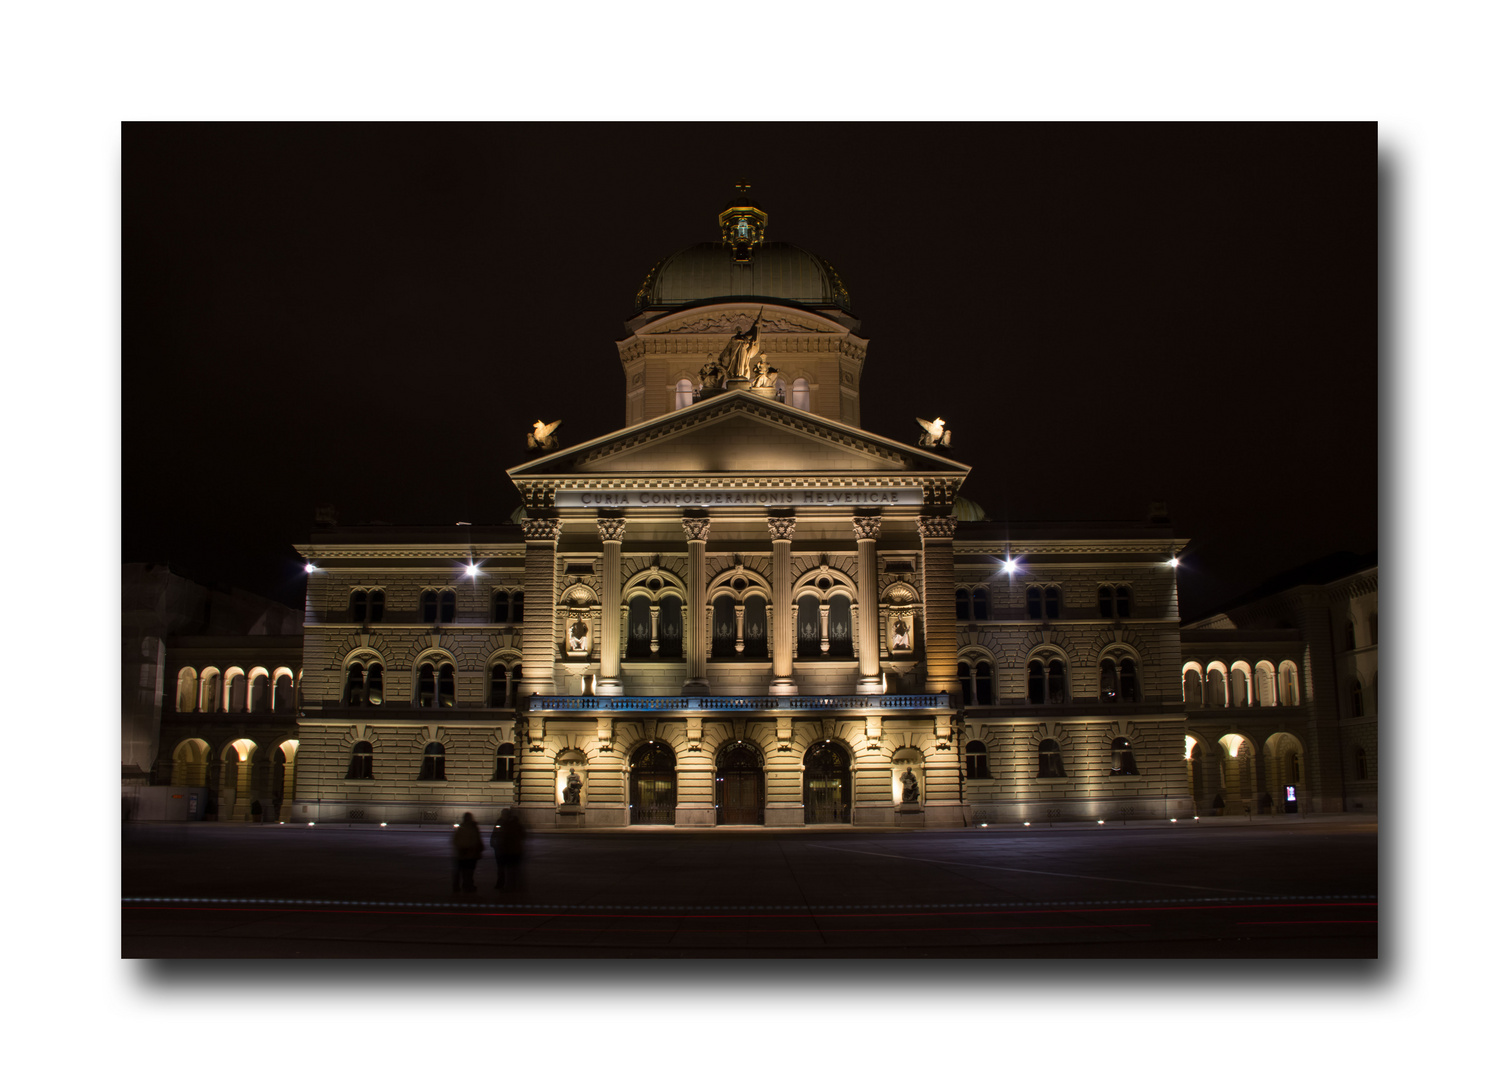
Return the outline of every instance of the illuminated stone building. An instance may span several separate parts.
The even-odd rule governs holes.
[[[522,509],[499,524],[420,527],[323,525],[299,549],[310,566],[294,717],[258,738],[235,774],[251,778],[236,805],[264,790],[285,820],[445,822],[514,805],[533,826],[948,826],[1034,820],[1190,816],[1203,773],[1190,773],[1174,556],[1184,543],[1163,519],[1113,525],[997,526],[958,494],[970,468],[952,459],[938,421],[914,445],[860,428],[860,388],[866,348],[843,281],[823,258],[766,237],[767,214],[744,200],[719,215],[719,238],[678,251],[649,270],[620,346],[625,427],[575,445],[561,447],[551,425],[536,425],[534,457],[507,470]],[[228,731],[194,752],[229,761]],[[163,761],[185,753],[163,741]]]

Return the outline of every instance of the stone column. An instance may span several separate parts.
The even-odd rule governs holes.
[[[962,692],[957,676],[956,620],[953,611],[954,583],[953,546],[956,518],[945,515],[921,516],[919,525],[923,549],[924,626],[926,675],[926,692],[958,695]]]
[[[881,670],[879,652],[879,610],[877,562],[875,548],[880,535],[881,519],[877,516],[856,516],[853,520],[853,528],[858,550],[859,648],[859,678],[856,689],[859,694],[879,694],[882,690]]]
[[[684,694],[707,694],[710,688],[706,675],[707,633],[706,596],[706,545],[711,520],[706,516],[682,517],[682,525],[689,549],[688,600],[683,609],[686,679],[682,688]]]
[[[601,517],[597,519],[598,534],[603,544],[602,595],[603,614],[600,631],[600,670],[595,692],[597,696],[620,696],[623,692],[620,670],[620,561],[625,522],[622,518]]]
[[[795,516],[787,514],[768,517],[768,525],[773,547],[772,578],[772,605],[773,633],[771,646],[772,678],[768,691],[773,696],[794,696],[797,692],[793,674],[796,614],[792,605],[791,546],[795,528]]]
[[[561,529],[561,521],[554,517],[524,519],[522,525],[526,546],[524,590],[526,598],[522,636],[522,676],[517,691],[517,708],[525,708],[525,699],[533,694],[554,695],[555,628],[554,624],[556,563],[556,548]]]

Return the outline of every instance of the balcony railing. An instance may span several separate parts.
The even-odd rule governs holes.
[[[913,695],[886,694],[881,695],[715,696],[638,697],[568,696],[534,696],[529,699],[529,711],[598,713],[639,712],[762,712],[860,710],[883,713],[918,710],[951,709],[950,694]]]

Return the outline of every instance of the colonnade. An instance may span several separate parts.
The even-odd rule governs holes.
[[[519,694],[555,694],[553,612],[556,595],[556,551],[564,522],[558,517],[539,517],[522,521],[526,545],[525,592],[532,597],[553,597],[553,604],[528,604],[523,629],[523,675]],[[952,594],[954,518],[948,515],[925,515],[920,518],[926,603],[938,605],[936,615],[927,607],[926,630],[927,692],[958,693],[956,629],[946,608]],[[710,625],[707,603],[707,546],[714,521],[706,510],[685,511],[680,520],[688,553],[688,602],[683,606],[684,694],[703,695],[711,692],[707,669]],[[794,511],[770,511],[766,521],[772,548],[772,603],[774,612],[769,695],[795,696],[795,629],[791,551],[797,520]],[[881,691],[877,546],[884,520],[877,513],[861,512],[850,519],[858,560],[857,596],[860,612],[857,693],[872,695]],[[621,555],[628,520],[617,512],[594,518],[602,548],[602,618],[596,693],[601,696],[622,696],[620,623]]]

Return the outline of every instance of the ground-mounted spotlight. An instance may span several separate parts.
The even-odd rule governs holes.
[[[1097,819],[1097,824],[1101,826],[1105,824],[1105,820],[1101,819]]]
[[[1023,823],[1025,827],[1030,827],[1031,823],[1028,821],[1026,821]]]

